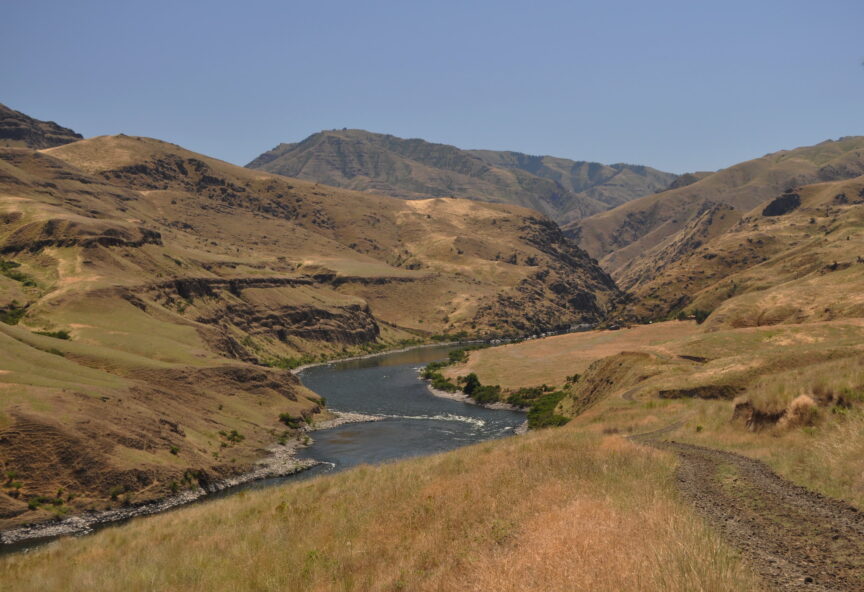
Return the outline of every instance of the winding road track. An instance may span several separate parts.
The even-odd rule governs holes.
[[[864,591],[864,513],[844,502],[827,497],[796,485],[778,476],[764,463],[733,453],[666,440],[665,436],[681,426],[680,422],[661,430],[631,437],[633,441],[676,453],[680,460],[676,481],[682,493],[720,532],[727,541],[740,550],[752,566],[765,580],[770,590],[787,591]]]

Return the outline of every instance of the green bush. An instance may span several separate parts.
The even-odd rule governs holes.
[[[542,387],[525,387],[519,389],[507,397],[506,402],[511,405],[522,408],[529,407],[533,404],[533,402],[544,394],[544,391]]]
[[[288,413],[281,413],[279,416],[279,420],[288,427],[293,429],[297,429],[301,428],[306,421],[302,416],[295,417]]]
[[[66,340],[70,340],[71,336],[69,332],[65,330],[60,330],[56,331],[37,331],[34,333],[41,335],[59,339]]]
[[[481,385],[474,390],[471,396],[477,403],[484,404],[499,402],[501,397],[501,387],[498,385]]]
[[[245,436],[240,433],[236,430],[231,430],[230,432],[220,431],[219,434],[223,437],[229,442],[236,444],[245,440]],[[221,446],[226,447],[227,445],[224,441]]]
[[[537,429],[547,427],[561,426],[569,422],[569,418],[556,414],[555,410],[558,404],[566,394],[564,391],[555,391],[544,395],[537,399],[532,405],[528,413],[528,424],[530,429]]]
[[[17,325],[20,320],[27,311],[27,307],[19,305],[15,300],[8,306],[0,310],[0,322],[10,325]]]
[[[279,357],[262,362],[265,366],[283,369],[287,370],[291,370],[304,365],[314,363],[319,360],[314,356],[306,354],[298,357]]]
[[[462,390],[464,394],[471,396],[481,385],[479,379],[475,373],[471,373],[466,376],[459,379],[459,382],[463,383]]]
[[[712,311],[707,311],[699,309],[692,311],[697,324],[702,324],[710,315]]]

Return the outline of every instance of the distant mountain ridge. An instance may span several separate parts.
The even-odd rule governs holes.
[[[42,149],[54,147],[80,140],[84,137],[70,129],[61,126],[52,121],[41,121],[14,110],[0,103],[0,147],[24,147],[34,149]]]
[[[631,200],[666,189],[678,176],[645,166],[622,164],[607,165],[547,156],[533,156],[512,151],[464,150],[448,145],[357,130],[320,131],[297,143],[283,143],[253,160],[246,167],[350,189],[374,192],[404,199],[419,199],[431,197],[457,197],[497,203],[507,203],[532,208],[563,224],[601,212]]]

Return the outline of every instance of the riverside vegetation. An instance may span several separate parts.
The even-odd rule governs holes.
[[[456,377],[455,382],[441,373],[442,369],[452,365],[467,362],[469,353],[487,346],[474,346],[450,351],[447,360],[427,364],[421,372],[421,378],[428,381],[433,389],[450,393],[461,392],[477,404],[486,405],[498,403],[505,403],[514,407],[527,410],[528,428],[533,429],[564,425],[570,419],[554,412],[558,404],[567,394],[567,390],[579,379],[578,375],[567,377],[567,385],[560,390],[545,384],[535,387],[523,387],[510,391],[503,391],[500,385],[483,385],[475,373]]]

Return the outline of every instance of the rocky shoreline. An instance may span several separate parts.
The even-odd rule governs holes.
[[[251,482],[265,479],[288,476],[311,468],[321,463],[314,460],[296,458],[296,450],[305,446],[299,439],[283,445],[274,445],[268,448],[268,455],[256,463],[255,468],[245,473],[218,481],[173,495],[134,506],[95,512],[87,512],[57,521],[45,522],[18,527],[0,532],[0,554],[5,547],[33,540],[51,539],[63,536],[88,534],[101,526],[124,521],[132,518],[157,514],[201,499],[213,494]],[[349,412],[334,412],[337,416],[306,428],[307,432],[322,430],[345,424],[381,420],[383,417]]]

